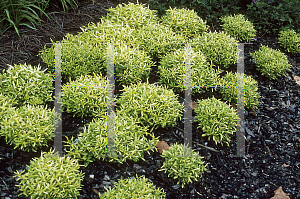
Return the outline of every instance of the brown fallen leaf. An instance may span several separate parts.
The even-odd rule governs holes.
[[[288,167],[290,166],[285,164],[285,163],[281,166]]]
[[[290,199],[289,194],[286,194],[282,189],[282,187],[277,188],[274,192],[274,197],[270,198],[273,199]]]
[[[163,149],[164,150],[168,151],[169,149],[169,145],[164,141],[159,141],[156,145],[156,147],[159,153],[162,154],[163,153]]]
[[[95,194],[99,195],[99,191],[97,191],[97,190],[93,188],[94,189],[92,189]]]
[[[197,108],[198,108],[198,106],[196,102],[191,102],[191,105],[190,105],[192,109],[193,110]]]
[[[300,77],[298,76],[294,76],[294,79],[299,86],[300,86]]]

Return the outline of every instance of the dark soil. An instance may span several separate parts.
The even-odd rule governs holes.
[[[253,44],[245,45],[245,73],[258,81],[260,96],[258,110],[246,110],[245,115],[246,138],[245,147],[246,153],[244,158],[230,157],[230,155],[236,155],[236,139],[234,135],[229,147],[225,146],[217,146],[201,136],[201,130],[197,129],[197,123],[193,123],[193,140],[194,144],[192,148],[200,153],[208,164],[208,169],[198,181],[183,189],[164,173],[158,171],[162,165],[163,161],[158,152],[154,152],[149,155],[145,155],[145,161],[133,162],[128,162],[123,165],[114,163],[100,162],[91,163],[87,168],[81,168],[85,174],[80,198],[98,198],[98,193],[104,193],[104,187],[109,187],[121,177],[126,178],[132,177],[136,174],[145,176],[158,187],[164,188],[168,199],[199,198],[270,198],[274,196],[274,190],[281,186],[291,199],[300,199],[300,105],[299,100],[300,96],[299,85],[294,81],[294,76],[300,76],[300,55],[292,55],[287,53],[289,62],[292,66],[286,77],[282,76],[276,80],[271,81],[261,75],[256,69],[249,52],[253,52],[259,49],[260,43],[273,48],[282,50],[277,43],[277,35],[259,35]],[[1,45],[0,67],[7,68],[6,64],[27,63],[34,65],[40,64],[45,67],[41,59],[36,56],[46,43],[50,43],[50,37],[54,41],[61,40],[66,33],[75,33],[80,31],[79,27],[85,25],[92,21],[97,22],[101,16],[106,16],[105,8],[114,7],[121,2],[110,2],[97,0],[94,4],[90,1],[81,1],[78,9],[59,14],[49,15],[53,19],[51,22],[44,18],[43,28],[36,31],[25,29],[20,29],[21,39],[17,37],[13,30],[0,37]],[[6,144],[3,136],[0,140],[0,177],[0,197],[4,199],[23,198],[15,185],[18,184],[13,177],[13,172],[24,170],[32,158],[40,156],[40,152],[34,153],[21,152]],[[176,126],[168,128],[155,130],[155,134],[170,145],[177,143],[184,143],[183,135],[184,124],[179,120]],[[65,136],[76,136],[92,118],[74,118],[70,115],[63,113],[63,131]],[[218,92],[208,92],[198,95],[193,95],[192,100],[194,101],[214,95],[218,96]],[[150,83],[158,80],[154,70],[151,74]],[[214,148],[217,152],[201,147],[197,143]],[[183,93],[178,101],[183,102]],[[41,149],[45,151],[49,149]]]

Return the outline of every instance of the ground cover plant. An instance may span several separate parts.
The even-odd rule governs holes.
[[[89,124],[89,128],[84,130],[84,132],[78,135],[77,142],[73,141],[73,137],[66,142],[66,146],[69,146],[68,154],[83,162],[86,167],[91,162],[97,160],[103,160],[111,162],[116,162],[123,163],[127,160],[138,161],[139,159],[143,159],[144,152],[152,150],[153,152],[155,144],[158,142],[158,137],[156,137],[148,132],[147,133],[148,128],[140,126],[137,121],[133,117],[129,117],[122,111],[118,111],[115,119],[114,140],[116,157],[105,157],[107,148],[107,140],[108,134],[107,121],[106,117],[99,118],[95,119]],[[149,139],[146,137],[149,136]]]
[[[242,77],[240,73],[236,73],[228,72],[227,73],[223,78],[224,81],[221,88],[220,89],[220,93],[222,94],[222,98],[228,102],[234,104],[236,104],[237,100],[237,87],[236,89],[237,83],[237,79],[238,77],[244,79],[244,104],[245,108],[250,109],[255,109],[259,103],[260,94],[257,92],[258,88],[256,80],[249,76]],[[239,96],[243,95],[239,92]]]
[[[93,76],[88,75],[84,76],[80,76],[76,81],[71,81],[62,88],[62,100],[63,110],[69,113],[73,113],[74,117],[76,115],[82,117],[87,116],[98,117],[105,116],[107,104],[106,93],[107,95],[107,90],[112,87],[107,86],[107,81],[105,77],[102,77],[101,72],[99,76],[94,74]]]
[[[1,93],[14,99],[13,104],[15,106],[20,106],[28,104],[33,105],[44,105],[48,102],[52,101],[52,97],[53,87],[52,85],[53,81],[50,74],[44,73],[44,71],[40,71],[41,67],[34,67],[30,65],[22,64],[10,66],[6,73],[4,70],[0,76],[0,91]]]
[[[122,103],[116,104],[117,115],[116,124],[119,136],[116,134],[117,154],[124,155],[118,158],[104,157],[107,136],[106,117],[99,118],[83,116],[75,117],[67,112],[63,112],[63,134],[64,144],[63,153],[79,160],[80,164],[87,166],[77,167],[76,171],[84,171],[85,175],[82,181],[83,189],[80,193],[80,198],[97,198],[107,195],[114,195],[123,191],[108,192],[117,188],[116,182],[123,177],[128,182],[137,175],[145,177],[158,188],[165,191],[166,198],[271,198],[278,187],[282,185],[285,192],[289,193],[292,198],[299,198],[297,187],[299,176],[298,170],[299,160],[297,151],[299,146],[299,88],[297,79],[299,72],[294,55],[288,54],[288,60],[291,64],[290,71],[285,71],[286,76],[279,76],[272,80],[264,77],[259,70],[254,59],[250,54],[259,51],[260,43],[267,44],[274,49],[280,49],[276,39],[269,38],[258,34],[251,47],[245,45],[245,73],[257,81],[259,94],[257,110],[245,109],[245,149],[246,156],[242,158],[231,158],[227,156],[236,154],[236,143],[234,135],[230,132],[225,136],[231,139],[224,139],[217,143],[205,136],[205,128],[197,128],[200,121],[193,120],[193,139],[192,150],[199,152],[197,158],[203,157],[207,165],[201,177],[193,178],[189,173],[192,167],[180,174],[180,164],[168,165],[172,172],[172,166],[177,171],[178,177],[184,183],[192,180],[183,187],[178,184],[178,180],[159,170],[164,163],[160,150],[153,150],[157,141],[157,137],[172,146],[183,143],[184,137],[184,122],[182,118],[168,126],[163,126],[165,121],[173,110],[164,108],[163,104],[165,96],[160,92],[152,93],[160,99],[153,104],[159,108],[154,107],[152,112],[166,110],[166,114],[157,114],[162,121],[154,128],[155,124],[144,124],[143,128],[138,120],[150,114],[144,111],[143,116],[129,116],[125,108],[121,110]],[[29,160],[40,155],[40,148],[37,153],[12,150],[2,136],[0,149],[1,163],[6,168],[0,169],[1,176],[1,196],[13,198],[22,192],[19,188],[14,186],[19,184],[11,174],[15,171],[30,173],[26,169]],[[109,26],[110,22],[106,20],[105,25],[93,24],[83,31],[81,38],[93,38],[87,41],[100,41],[105,43],[109,41],[128,42],[123,40],[142,33],[138,30],[132,29],[125,23],[114,30],[115,23],[103,37],[101,31],[105,30],[104,25]],[[149,81],[151,85],[160,86],[158,72],[159,62],[167,54],[177,50],[179,46],[162,45],[150,57],[155,64],[151,69]],[[221,102],[226,101],[219,88],[214,93],[208,88],[197,93],[193,93],[191,105],[194,117],[197,111],[202,104],[197,102],[215,98]],[[145,111],[140,97],[143,96],[143,101],[151,102],[156,97],[131,92],[132,96],[128,96],[127,101],[134,99],[134,103],[128,104],[127,108],[136,108]],[[145,34],[144,39],[133,39],[130,48],[143,44],[143,50],[151,51],[152,47],[145,48],[148,41]],[[171,101],[184,107],[184,91],[179,91],[177,96]],[[136,181],[136,189],[131,191],[142,193],[148,190],[142,181]],[[119,89],[125,83],[116,81],[116,99],[120,99],[125,92]],[[229,64],[220,75],[223,79],[228,71],[234,72],[235,64]],[[147,83],[143,79],[140,83],[133,83],[128,87],[134,87]],[[10,110],[18,107],[11,107],[8,103],[3,106],[3,110]],[[216,111],[220,113],[230,107],[235,106],[232,104]],[[144,87],[143,94],[151,93],[151,88]],[[135,34],[119,35],[124,30]],[[71,83],[64,79],[62,83],[63,87]],[[160,35],[159,41],[166,39],[165,35]],[[82,61],[83,65],[90,58],[86,57]],[[106,48],[100,49],[105,57]],[[99,66],[104,69],[105,59]],[[165,153],[172,148],[167,145]],[[159,38],[154,33],[148,36]],[[214,131],[218,135],[224,135],[219,131]],[[44,147],[41,149],[48,151],[50,147]],[[10,100],[7,98],[3,98],[3,103]],[[229,143],[223,146],[218,144],[225,142]],[[78,63],[77,70],[83,67]],[[250,89],[255,90],[254,82]],[[154,195],[154,189],[151,189],[150,194]],[[140,132],[144,136],[140,136],[135,132]],[[151,134],[146,134],[152,127]],[[215,105],[209,110],[217,109]],[[73,81],[81,76],[75,76]],[[220,124],[221,118],[215,124]],[[127,17],[127,21],[134,17]],[[152,33],[150,28],[147,33]],[[48,60],[54,60],[54,56]],[[235,83],[233,76],[231,81]],[[25,198],[21,194],[19,198]],[[213,26],[208,28],[214,30]],[[218,67],[211,65],[214,69]],[[234,113],[235,109],[230,108]],[[124,59],[124,64],[128,60]],[[179,116],[183,116],[182,112]]]
[[[163,189],[156,189],[155,186],[154,187],[152,183],[147,182],[147,179],[143,176],[144,177],[139,177],[136,175],[137,176],[130,179],[120,179],[117,183],[116,181],[115,186],[112,190],[111,187],[106,193],[102,195],[100,193],[100,198],[116,198],[114,199],[121,198],[130,198],[157,199],[161,199],[165,198],[165,193]]]
[[[254,62],[257,64],[257,68],[261,73],[263,75],[269,78],[270,79],[274,79],[278,78],[278,76],[282,75],[286,76],[286,70],[290,70],[290,66],[291,66],[288,62],[286,55],[279,50],[275,50],[266,46],[261,46],[260,50],[252,54]]]
[[[164,85],[166,85],[170,89],[177,93],[182,93],[185,89],[184,81],[185,75],[185,49],[181,48],[167,54],[167,55],[162,58],[158,67],[159,78],[159,82]],[[201,93],[204,86],[207,85],[219,85],[221,80],[220,79],[221,69],[213,69],[212,64],[207,61],[206,58],[201,51],[191,52],[191,65],[192,69],[191,73],[193,84],[192,92],[197,93]]]
[[[77,161],[68,157],[60,157],[52,151],[47,153],[42,153],[40,157],[32,160],[28,168],[28,172],[25,173],[25,169],[21,172],[16,172],[15,175],[21,182],[20,189],[24,192],[22,192],[26,197],[35,198],[43,198],[47,199],[54,198],[71,198],[79,196],[79,191],[81,187],[81,182],[85,174],[79,171],[80,166]]]
[[[6,142],[14,147],[24,151],[36,151],[39,147],[44,146],[48,146],[49,142],[55,137],[53,133],[55,117],[54,110],[50,110],[46,107],[38,106],[26,105],[19,108],[11,108],[4,113],[4,117],[1,119],[1,123],[0,135],[5,137]]]

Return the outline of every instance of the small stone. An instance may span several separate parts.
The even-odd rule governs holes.
[[[110,177],[107,175],[105,175],[103,179],[103,180],[108,181],[110,180]]]
[[[180,184],[175,184],[177,185],[173,185],[172,188],[175,189],[179,189],[180,188]]]
[[[107,181],[103,181],[103,184],[106,185],[111,185],[111,182]]]

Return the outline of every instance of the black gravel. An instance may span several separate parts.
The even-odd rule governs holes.
[[[300,105],[299,100],[300,94],[299,87],[293,79],[295,75],[300,76],[300,55],[288,55],[292,70],[288,72],[286,77],[282,76],[275,80],[271,81],[260,75],[256,69],[249,53],[258,50],[261,43],[270,47],[283,50],[278,46],[276,36],[262,36],[252,45],[245,45],[245,73],[257,80],[259,85],[260,103],[257,110],[246,110],[245,115],[246,137],[246,158],[228,157],[236,154],[236,139],[234,135],[229,147],[225,146],[216,146],[201,136],[201,130],[197,129],[197,124],[193,122],[193,149],[198,150],[208,164],[208,169],[198,181],[183,189],[164,173],[157,170],[162,166],[163,160],[157,151],[145,156],[146,161],[128,162],[123,165],[98,161],[90,164],[87,168],[81,168],[85,173],[85,177],[82,183],[83,187],[80,198],[98,198],[96,192],[104,193],[104,187],[109,187],[120,178],[130,178],[136,174],[145,176],[158,187],[163,188],[168,199],[199,198],[238,198],[242,199],[251,198],[272,198],[275,190],[282,185],[284,192],[288,193],[291,199],[300,199],[300,193]],[[0,183],[1,190],[0,197],[4,199],[15,198],[25,198],[16,196],[20,193],[15,185],[18,184],[13,177],[13,171],[24,170],[29,163],[30,159],[40,155],[40,153],[27,153],[18,151],[5,144],[5,139],[1,138],[0,156],[1,154]],[[184,134],[180,129],[184,129],[183,121],[178,121],[176,126],[165,129],[156,129],[155,134],[170,145],[184,142],[183,138]],[[69,115],[63,114],[63,131],[66,136],[76,136],[91,118],[73,118]],[[207,92],[201,95],[195,95],[191,100],[210,97],[214,95],[219,96],[217,92]],[[220,151],[215,152],[199,146],[195,143],[206,145]],[[151,81],[155,81],[156,76],[153,71]],[[182,94],[179,102],[183,102]]]

